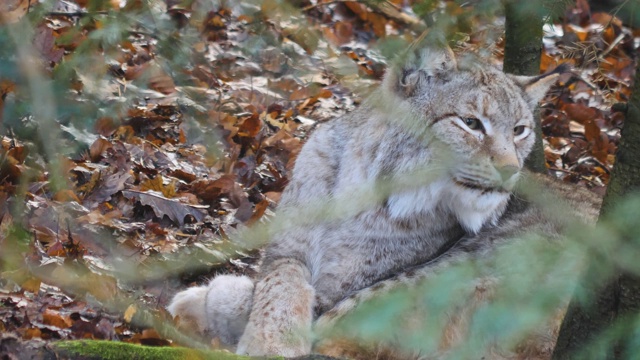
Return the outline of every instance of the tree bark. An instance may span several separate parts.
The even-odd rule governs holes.
[[[593,279],[599,277],[597,265],[603,261],[611,262],[595,253],[589,261],[588,269],[578,288],[582,290],[587,303],[574,296],[561,327],[558,340],[553,355],[554,360],[575,358],[581,350],[598,338],[602,333],[613,325],[622,326],[621,334],[628,334],[634,330],[624,323],[632,316],[636,316],[640,307],[640,279],[632,274],[616,270],[611,278],[603,284],[594,283]],[[621,133],[621,139],[610,181],[603,203],[599,223],[611,213],[614,206],[626,195],[633,191],[640,189],[640,61],[637,66],[631,98],[628,104],[624,126]],[[627,340],[623,338],[596,350],[601,354],[590,354],[591,358],[606,359],[616,359],[624,356],[624,346]]]
[[[542,1],[538,0],[530,0],[526,2],[515,0],[504,0],[506,28],[503,70],[508,73],[519,75],[526,75],[531,76],[539,74],[542,45],[543,10]],[[546,172],[546,166],[542,141],[542,135],[539,110],[534,111],[536,141],[530,155],[525,162],[525,166],[535,172]]]

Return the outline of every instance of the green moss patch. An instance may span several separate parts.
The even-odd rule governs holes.
[[[80,340],[76,341],[64,341],[53,343],[52,348],[61,358],[65,358],[87,360],[120,360],[124,359],[139,360],[166,360],[170,359],[219,360],[230,360],[251,359],[248,357],[242,356],[223,351],[204,351],[179,347],[159,347],[145,346],[113,341],[91,340]]]

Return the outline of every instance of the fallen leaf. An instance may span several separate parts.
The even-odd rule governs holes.
[[[130,323],[133,317],[137,311],[137,307],[133,304],[132,304],[128,306],[124,314],[124,320],[129,323]]]
[[[58,48],[55,44],[55,38],[53,34],[53,30],[45,25],[41,25],[36,29],[34,37],[34,47],[41,55],[44,59],[50,62],[57,63],[61,60],[64,53],[64,49]]]
[[[73,322],[68,315],[63,315],[58,311],[50,309],[45,309],[42,316],[43,318],[43,323],[47,325],[55,326],[62,329],[70,327],[73,325]]]
[[[251,225],[258,221],[263,215],[268,207],[269,203],[269,201],[265,199],[264,199],[257,204],[256,204],[255,208],[253,211],[253,213],[250,218],[246,221],[247,225]]]
[[[191,215],[195,217],[197,221],[201,221],[204,217],[203,210],[210,207],[206,205],[192,205],[179,202],[181,201],[169,199],[153,191],[144,192],[132,190],[127,190],[122,192],[124,196],[135,199],[144,205],[150,206],[157,217],[161,218],[165,215],[175,223],[180,225],[184,225],[184,220],[187,215]]]
[[[163,178],[160,174],[151,179],[147,179],[140,183],[140,190],[145,191],[150,190],[162,193],[166,198],[171,198],[175,197],[176,193],[175,185],[174,181],[166,185],[165,186]]]

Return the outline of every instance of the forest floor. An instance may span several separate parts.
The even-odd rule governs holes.
[[[56,79],[64,74],[69,80],[57,105],[56,120],[49,124],[20,113],[20,104],[40,101],[18,80],[0,71],[0,204],[0,332],[25,340],[102,339],[154,345],[186,344],[165,328],[171,321],[165,307],[174,294],[187,286],[204,283],[216,273],[254,273],[260,247],[249,250],[229,237],[240,228],[262,224],[272,217],[297,153],[314,126],[354,109],[372,88],[379,84],[388,62],[385,57],[420,34],[420,21],[406,0],[385,2],[387,7],[353,2],[299,2],[285,6],[272,1],[221,6],[196,2],[189,8],[168,0],[164,7],[148,9],[131,0],[124,8],[111,2],[98,9],[88,7],[87,1],[63,2],[64,7],[42,11],[16,0],[12,5],[0,5],[3,35],[18,30],[27,17],[32,27],[29,46],[44,79]],[[607,13],[591,13],[585,1],[561,14],[556,22],[545,25],[541,73],[568,61],[576,71],[564,75],[541,104],[546,160],[550,174],[603,194],[613,165],[624,114],[610,110],[613,104],[628,100],[640,35]],[[498,66],[502,60],[502,22],[499,16],[478,15],[473,8],[462,8],[453,2],[442,2],[440,13],[457,18],[458,51],[476,51]],[[116,17],[137,11],[155,14],[155,24],[172,24],[155,32],[144,26],[123,29],[125,35],[108,44],[103,38]],[[100,36],[104,43],[92,49],[85,44]]]

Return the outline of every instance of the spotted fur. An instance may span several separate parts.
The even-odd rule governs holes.
[[[408,359],[439,358],[438,354],[414,354],[399,350],[398,344],[386,343],[367,344],[359,339],[357,334],[335,336],[334,327],[340,328],[339,322],[361,305],[398,289],[416,288],[420,284],[453,266],[474,260],[489,258],[502,247],[522,241],[531,241],[526,235],[536,234],[539,241],[549,242],[548,246],[557,245],[570,224],[582,223],[594,226],[599,213],[601,198],[588,190],[572,184],[564,183],[540,174],[526,174],[526,181],[521,182],[520,187],[533,187],[539,194],[542,190],[547,194],[535,203],[518,196],[512,198],[506,211],[495,225],[489,225],[476,234],[468,234],[456,241],[438,256],[426,263],[406,270],[388,279],[351,294],[317,319],[315,329],[320,339],[314,348],[316,352],[340,358],[363,359]],[[431,334],[441,338],[440,351],[442,356],[448,350],[463,342],[475,309],[494,300],[494,291],[500,284],[502,278],[508,275],[509,269],[495,269],[477,278],[475,283],[469,284],[465,305],[455,309],[449,316],[449,321],[440,334]],[[553,350],[566,304],[560,304],[555,312],[550,314],[546,324],[520,342],[507,347],[497,344],[489,349],[478,349],[475,355],[489,359],[549,359]],[[429,309],[421,309],[427,313],[420,313],[420,309],[413,309],[407,313],[407,323],[426,320]],[[573,269],[562,276],[574,277],[581,272]],[[525,289],[534,297],[537,289]],[[549,204],[557,204],[555,211],[549,208]]]
[[[305,355],[311,348],[311,339],[306,335],[313,318],[330,310],[341,300],[366,288],[390,287],[393,283],[379,282],[430,260],[451,241],[480,234],[483,227],[495,225],[501,221],[512,191],[534,141],[532,109],[555,80],[556,74],[531,78],[511,76],[477,61],[463,60],[457,63],[450,50],[427,49],[414,54],[399,68],[391,68],[379,91],[356,111],[319,127],[304,146],[296,162],[291,179],[279,206],[279,215],[288,221],[288,226],[273,233],[253,295],[253,305],[246,330],[240,340],[238,352],[253,355],[285,354],[289,356]],[[318,206],[325,210],[319,215],[309,217]],[[343,309],[350,300],[344,300],[336,309]]]

